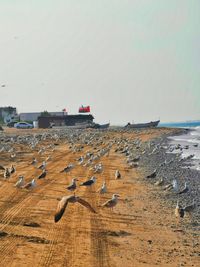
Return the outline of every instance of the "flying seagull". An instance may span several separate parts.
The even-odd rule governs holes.
[[[62,197],[62,198],[59,202],[57,206],[56,213],[54,217],[54,221],[57,222],[61,219],[63,215],[68,204],[69,203],[75,203],[77,202],[83,206],[84,206],[91,211],[91,212],[96,213],[96,212],[89,203],[78,196],[72,195],[70,196],[66,196]]]

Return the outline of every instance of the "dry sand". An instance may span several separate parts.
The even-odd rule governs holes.
[[[105,156],[101,159],[104,169],[103,174],[97,174],[97,182],[92,189],[79,187],[77,193],[89,202],[97,210],[98,214],[93,214],[83,207],[77,204],[69,204],[63,217],[58,223],[54,224],[54,215],[58,203],[57,198],[69,194],[65,188],[70,182],[72,177],[78,177],[81,182],[91,177],[94,173],[88,168],[77,165],[69,174],[59,173],[67,164],[76,162],[77,158],[84,153],[71,153],[66,144],[60,144],[51,154],[53,159],[47,164],[48,174],[44,180],[37,180],[37,187],[31,192],[13,187],[19,175],[24,175],[27,182],[42,172],[29,164],[35,155],[40,162],[51,153],[40,156],[35,152],[31,154],[25,145],[17,145],[19,152],[15,164],[17,171],[8,181],[4,181],[1,172],[0,185],[0,267],[15,266],[35,266],[102,267],[128,267],[167,266],[172,267],[187,266],[200,266],[199,257],[199,239],[193,237],[191,231],[184,231],[183,226],[172,227],[176,222],[173,210],[168,209],[152,198],[151,188],[141,182],[142,176],[140,169],[129,169],[122,154],[116,154],[113,149],[109,156]],[[106,210],[98,206],[111,197],[114,192],[120,194],[120,200],[114,211]],[[156,129],[136,135],[144,140],[148,140],[168,133],[172,130]],[[95,192],[101,185],[105,178],[109,192],[102,196]],[[0,164],[10,166],[11,160],[6,153],[0,153]],[[114,174],[117,168],[122,174],[122,179],[115,181]],[[134,133],[123,134],[128,138],[135,138]],[[115,135],[123,135],[118,133],[109,133]],[[20,129],[17,133],[24,133]],[[47,146],[48,141],[42,143]],[[9,128],[9,133],[14,133]]]

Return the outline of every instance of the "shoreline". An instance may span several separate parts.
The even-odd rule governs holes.
[[[156,153],[146,157],[144,156],[142,160],[142,166],[144,169],[144,175],[147,175],[157,168],[158,174],[156,178],[148,180],[144,179],[145,184],[150,185],[153,190],[156,189],[156,194],[158,194],[162,202],[164,202],[172,209],[174,209],[178,199],[183,206],[191,204],[194,199],[196,203],[196,207],[193,213],[191,225],[187,225],[192,227],[193,222],[197,226],[196,231],[200,230],[200,207],[199,203],[200,189],[200,171],[191,168],[191,162],[185,158],[181,160],[180,153],[167,153],[167,147],[169,147],[170,141],[168,137],[174,136],[174,133],[167,135],[160,138],[156,138],[153,140],[156,145],[161,144],[161,148]],[[184,183],[187,181],[189,188],[189,192],[182,195],[178,195],[177,193],[169,192],[167,193],[163,190],[166,185],[172,182],[176,178],[179,185],[179,190],[184,188]],[[156,188],[155,182],[161,178],[165,179],[162,186],[157,186]],[[178,134],[175,136],[185,134],[184,130]],[[161,166],[166,160],[169,164]]]

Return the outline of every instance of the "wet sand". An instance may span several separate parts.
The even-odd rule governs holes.
[[[83,207],[77,204],[69,204],[63,217],[58,223],[54,223],[54,216],[59,197],[71,194],[64,188],[71,182],[71,178],[75,177],[79,178],[79,183],[88,179],[94,174],[90,168],[77,165],[77,159],[89,149],[94,149],[89,146],[85,145],[83,151],[72,153],[69,144],[62,140],[57,141],[54,152],[49,147],[42,156],[38,154],[39,147],[46,147],[50,144],[55,143],[52,139],[47,139],[40,142],[37,148],[31,151],[25,144],[13,144],[17,151],[15,160],[10,158],[10,152],[0,152],[0,165],[9,166],[13,163],[17,170],[7,182],[3,178],[3,172],[0,173],[0,250],[1,266],[58,266],[81,267],[91,266],[98,267],[120,267],[167,266],[171,267],[186,266],[199,266],[200,261],[199,236],[194,236],[191,229],[186,229],[184,224],[177,224],[174,214],[174,210],[163,204],[154,194],[157,189],[144,182],[144,176],[147,166],[132,169],[128,167],[124,154],[115,152],[115,145],[108,156],[103,156],[100,160],[104,168],[102,173],[96,175],[97,181],[93,188],[78,187],[77,193],[91,204],[96,210],[98,214],[93,214]],[[158,129],[135,132],[120,132],[116,131],[102,132],[102,136],[107,135],[111,139],[117,137],[134,140],[140,138],[143,142],[168,135],[177,131],[173,129]],[[36,180],[38,186],[30,191],[13,187],[19,175],[24,175],[26,182],[37,176],[42,172],[30,164],[33,157],[37,158],[40,164],[49,155],[53,156],[47,165],[48,174],[44,180]],[[99,206],[111,197],[113,193],[118,193],[120,197],[119,203],[113,211],[103,209]],[[17,134],[38,133],[39,130],[28,131],[7,129],[4,134]],[[102,180],[106,180],[108,191],[105,195],[99,195],[96,191],[102,184]],[[76,163],[75,168],[69,173],[59,173],[68,163]],[[122,179],[116,180],[114,176],[116,168],[122,173]],[[101,144],[97,149],[105,145]]]

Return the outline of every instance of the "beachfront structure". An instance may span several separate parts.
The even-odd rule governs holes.
[[[94,118],[91,114],[87,115],[77,114],[79,115],[71,115],[53,116],[42,116],[38,117],[38,127],[41,128],[48,128],[52,125],[57,126],[74,126],[78,124],[89,123],[93,123]]]
[[[20,120],[21,121],[36,121],[38,120],[38,116],[39,118],[43,112],[31,112],[27,113],[21,113],[19,114]],[[63,116],[64,113],[66,115],[67,113],[63,111],[61,112],[48,112],[48,114],[50,114],[52,116]]]

